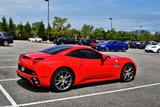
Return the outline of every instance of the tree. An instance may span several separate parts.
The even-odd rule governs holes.
[[[57,17],[54,17],[53,25],[52,34],[57,35],[58,35],[58,37],[62,36],[66,36],[66,32],[71,28],[71,26],[68,22],[67,24],[67,18],[62,18],[55,16]]]
[[[34,22],[36,23],[32,23],[32,30],[33,32],[37,32],[41,24],[41,22]]]
[[[2,19],[2,23],[1,28],[2,31],[6,31],[7,33],[8,29],[8,25],[5,17],[3,15]]]
[[[0,22],[0,32],[2,29],[2,22]]]
[[[96,38],[101,39],[105,38],[105,34],[106,34],[104,29],[102,28],[96,28],[93,34],[95,37]]]
[[[28,38],[25,38],[24,31],[24,27],[22,23],[20,23],[17,27],[18,33],[18,37],[17,35],[18,39],[21,39],[24,40]]]
[[[157,42],[158,40],[160,43],[160,32],[157,32],[154,34]]]
[[[58,30],[64,30],[64,29],[69,29],[71,26],[69,23],[67,23],[67,18],[61,18],[56,16],[56,17],[54,17],[54,21],[53,21],[53,28],[59,29]],[[66,23],[67,23],[67,24]]]
[[[28,38],[32,36],[31,34],[31,30],[32,30],[30,25],[28,21],[27,22],[24,27],[25,38],[27,39]]]
[[[48,40],[48,32],[49,34],[49,39],[52,40],[54,38],[51,33],[52,27],[51,29],[50,23],[46,30],[46,35]]]
[[[13,21],[11,17],[9,20],[8,32],[9,31],[10,32],[14,39],[16,39],[16,26]]]
[[[91,38],[92,36],[93,31],[94,27],[91,25],[84,24],[80,32],[82,37],[85,38]]]
[[[41,21],[38,29],[37,35],[41,37],[43,39],[47,39],[47,36],[45,34],[45,28],[43,22],[44,21]]]

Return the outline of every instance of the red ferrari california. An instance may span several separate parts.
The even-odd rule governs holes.
[[[120,80],[126,82],[132,81],[136,75],[136,71],[137,67],[135,63],[132,59],[124,57],[120,57],[111,55],[105,55],[93,49],[84,46],[74,45],[60,45],[58,46],[50,47],[50,48],[37,52],[25,54],[21,54],[19,57],[17,72],[18,76],[29,81],[32,84],[36,86],[45,87],[51,88],[54,91],[66,91],[70,89],[74,85],[86,84],[87,83],[104,81],[111,80]]]

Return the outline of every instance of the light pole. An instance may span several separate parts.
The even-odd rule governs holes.
[[[111,22],[111,31],[113,26],[112,23],[112,18],[109,18],[109,19]]]
[[[49,3],[50,4],[49,0],[44,0],[47,2],[48,2],[48,24],[47,33],[48,37],[47,35],[47,40],[49,43],[49,33],[50,35],[49,26],[49,17],[50,13],[49,15],[50,12],[49,5],[50,7]]]

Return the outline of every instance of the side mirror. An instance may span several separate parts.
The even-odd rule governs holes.
[[[101,59],[101,61],[104,61],[102,62],[106,61],[106,60],[108,57],[104,55],[103,55]]]

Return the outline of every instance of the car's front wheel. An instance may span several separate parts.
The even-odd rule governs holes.
[[[157,53],[160,53],[160,49],[158,49]]]
[[[58,69],[53,75],[51,79],[51,90],[54,91],[62,92],[70,90],[73,85],[74,77],[73,72],[71,70],[64,68],[60,69]]]
[[[133,64],[128,64],[124,65],[124,66],[122,70],[121,75],[120,77],[121,81],[125,82],[129,82],[133,80],[135,76],[136,72],[136,70]]]
[[[9,43],[6,39],[3,43],[3,46],[9,46]]]
[[[105,49],[108,53],[110,51],[109,47],[106,47]]]

